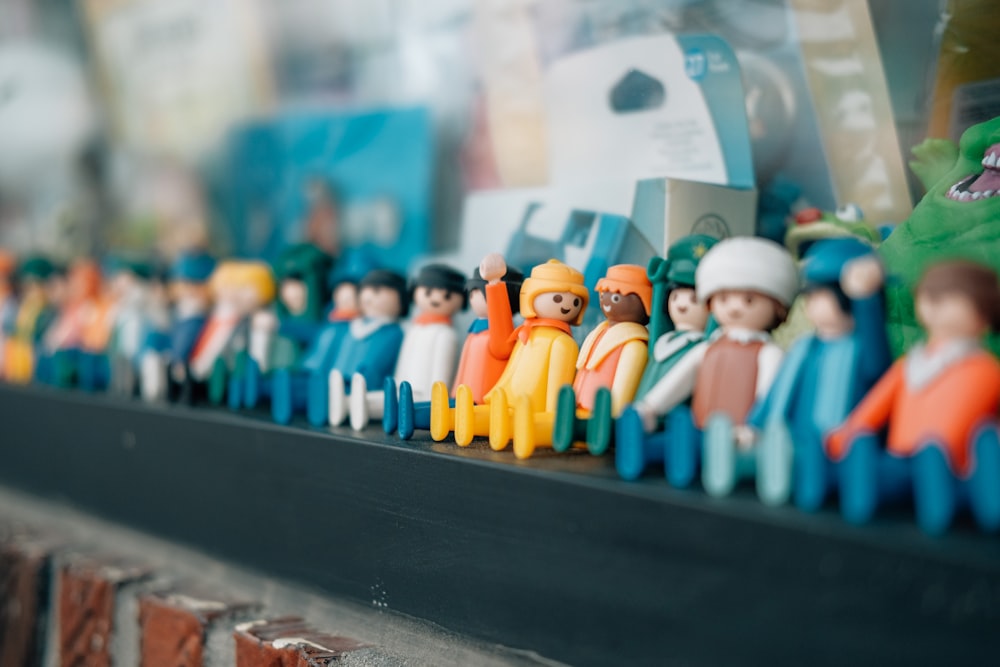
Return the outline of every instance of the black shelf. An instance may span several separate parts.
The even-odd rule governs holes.
[[[832,511],[808,516],[789,508],[764,508],[748,491],[722,501],[670,488],[656,475],[633,484],[617,480],[609,460],[582,455],[548,455],[523,463],[478,443],[467,449],[423,439],[399,443],[373,427],[364,433],[277,426],[261,415],[142,403],[43,388],[0,386],[0,484],[52,499],[327,593],[386,607],[466,634],[574,664],[993,664],[1000,653],[1000,540],[962,524],[944,538],[924,537],[904,514],[860,528],[845,525]]]

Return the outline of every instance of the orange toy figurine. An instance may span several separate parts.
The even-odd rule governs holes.
[[[1000,330],[1000,283],[991,268],[958,259],[930,266],[915,291],[916,315],[927,333],[927,342],[914,347],[888,370],[828,441],[828,452],[834,460],[842,458],[841,507],[844,517],[855,524],[867,521],[881,502],[907,495],[912,490],[918,523],[928,532],[939,533],[949,526],[959,501],[967,499],[980,526],[988,530],[1000,530],[1000,442],[997,435],[997,420],[1000,409],[1000,362],[982,347],[985,334]],[[888,426],[884,452],[880,446],[878,432]]]
[[[71,264],[67,277],[67,293],[65,302],[56,318],[43,336],[38,353],[35,375],[38,381],[64,387],[72,386],[76,381],[79,357],[88,331],[104,314],[101,298],[102,282],[100,268],[93,259],[80,259]]]
[[[455,441],[461,446],[469,445],[475,435],[489,435],[491,447],[496,450],[504,449],[512,437],[512,414],[509,406],[519,402],[547,411],[554,411],[559,389],[573,380],[578,347],[571,334],[571,325],[578,325],[583,317],[590,296],[581,273],[554,259],[535,268],[522,285],[519,308],[526,321],[511,334],[515,344],[503,373],[492,390],[484,397],[485,405],[473,405],[471,390],[463,385],[456,390],[455,407]],[[500,255],[490,255],[481,263],[481,275],[491,281],[506,273],[506,264]],[[507,314],[503,300],[495,299],[488,302],[490,323]],[[440,393],[432,395],[432,416],[442,410]]]
[[[576,364],[576,375],[572,386],[564,386],[559,395],[557,411],[526,412],[523,400],[514,407],[514,452],[520,459],[530,456],[536,446],[552,446],[554,428],[558,419],[561,428],[573,429],[575,418],[587,419],[598,401],[610,402],[610,407],[603,406],[601,412],[617,417],[632,400],[638,387],[648,356],[648,332],[645,326],[649,319],[652,296],[652,286],[643,267],[635,265],[617,265],[610,268],[605,277],[598,281],[596,289],[600,296],[600,307],[606,319],[589,334],[582,345]],[[611,424],[609,419],[604,426],[606,432],[605,441],[610,441]]]

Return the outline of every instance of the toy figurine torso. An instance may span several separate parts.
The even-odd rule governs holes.
[[[578,347],[571,335],[555,327],[541,326],[531,329],[526,341],[516,343],[506,368],[492,391],[504,391],[511,403],[518,395],[529,395],[536,410],[555,410],[555,405],[549,405],[550,384],[555,383],[560,386],[571,383],[575,373],[575,361],[578,355]]]
[[[692,399],[692,409],[696,425],[702,429],[711,415],[718,412],[725,413],[735,425],[744,423],[755,398],[756,392],[759,354],[765,343],[761,340],[754,339],[743,341],[723,335],[709,345],[698,371]]]
[[[623,322],[613,325],[606,321],[593,330],[585,340],[578,360],[576,375],[573,385],[579,407],[589,410],[593,409],[595,395],[600,388],[611,388],[615,381],[623,351],[629,345],[639,346],[644,356],[648,334],[644,326],[633,322]],[[642,367],[636,363],[636,370]],[[630,369],[621,369],[626,372]]]
[[[414,324],[406,331],[395,367],[394,378],[397,383],[405,381],[410,382],[415,395],[429,398],[432,385],[439,381],[447,383],[452,379],[457,345],[457,336],[451,324],[431,323],[429,324]]]
[[[368,386],[374,388],[380,388],[385,378],[391,374],[395,366],[403,336],[402,328],[396,320],[359,318],[349,323],[347,333],[341,343],[333,367],[342,373],[345,378],[350,378],[355,372],[364,375]]]
[[[650,389],[674,367],[682,357],[704,340],[704,332],[698,331],[679,331],[675,330],[660,336],[655,342],[651,351],[636,394],[636,400],[640,399],[648,393]]]

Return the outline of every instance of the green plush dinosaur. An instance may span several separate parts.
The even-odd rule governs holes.
[[[1000,272],[1000,117],[967,129],[963,134],[957,152],[953,143],[938,139],[928,140],[913,150],[917,161],[910,166],[927,187],[927,192],[907,220],[899,225],[880,247],[890,278],[886,287],[888,327],[894,354],[902,354],[924,335],[915,318],[912,291],[927,265],[946,259],[965,258],[983,263]],[[987,343],[994,354],[1000,354],[1000,336],[992,335]]]

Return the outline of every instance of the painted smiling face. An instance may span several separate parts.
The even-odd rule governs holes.
[[[671,290],[667,301],[668,314],[676,329],[680,331],[704,331],[708,321],[709,313],[707,305],[702,302],[698,301],[695,288],[680,286]]]
[[[449,317],[461,309],[463,304],[463,297],[461,293],[439,288],[420,286],[414,292],[414,304],[421,313],[445,316]]]
[[[585,305],[583,299],[569,291],[563,292],[551,292],[540,294],[534,299],[533,306],[538,317],[553,319],[568,322],[575,322]]]
[[[641,299],[637,294],[622,294],[618,292],[602,291],[600,295],[600,307],[606,318],[610,323],[631,322],[645,325],[649,320]]]

